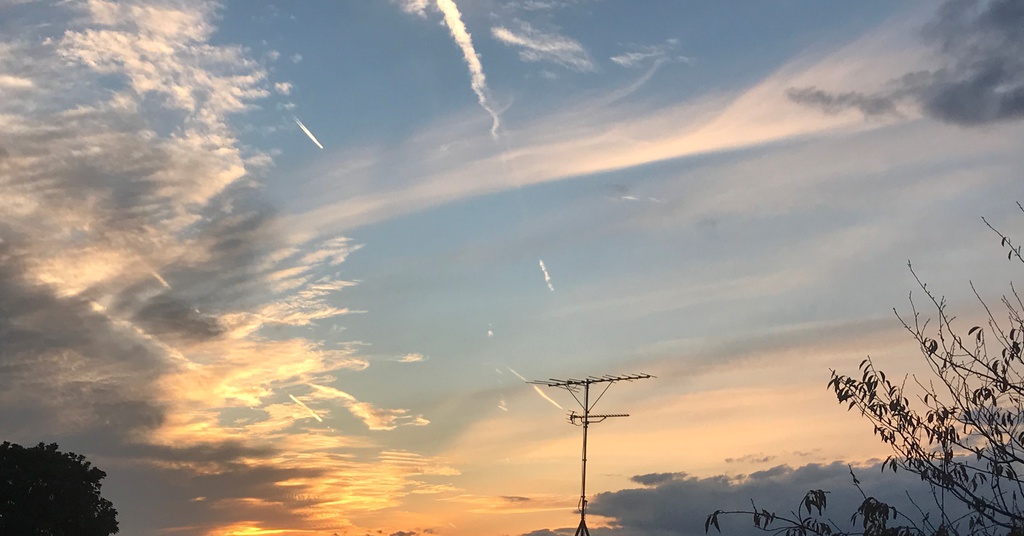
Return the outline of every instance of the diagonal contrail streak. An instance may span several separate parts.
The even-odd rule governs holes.
[[[542,391],[539,386],[535,385],[531,385],[535,391],[544,399],[552,404],[560,410],[564,410],[564,408],[551,398]],[[506,368],[516,376],[525,382],[529,381],[516,371],[510,367],[506,366]]]
[[[304,409],[314,418],[319,422],[323,422],[323,419],[318,415],[310,408],[294,396],[290,394],[288,396],[297,404]]]
[[[324,149],[323,145],[322,145],[310,131],[297,117],[293,116],[293,119],[300,128],[320,149]]]
[[[491,136],[497,139],[500,122],[500,116],[488,100],[486,78],[484,74],[482,64],[472,42],[471,36],[462,20],[459,9],[453,0],[436,0],[436,6],[443,14],[445,22],[454,40],[461,50],[468,67],[471,79],[471,87],[478,99],[479,104],[492,118]]]
[[[544,278],[548,288],[552,292],[556,291],[553,286],[551,278],[544,262],[542,259],[538,259],[539,261],[539,265],[543,273]]]

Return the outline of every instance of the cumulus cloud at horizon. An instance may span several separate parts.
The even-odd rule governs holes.
[[[752,501],[758,510],[764,509],[786,515],[798,508],[805,494],[811,490],[827,490],[827,506],[823,516],[851,529],[850,516],[865,499],[852,481],[855,474],[865,494],[886,502],[914,518],[917,510],[907,499],[907,492],[918,499],[918,505],[928,511],[934,510],[927,487],[918,476],[907,472],[881,471],[878,461],[851,465],[842,460],[824,464],[814,463],[795,467],[783,464],[750,473],[696,477],[680,472],[636,475],[631,478],[639,487],[597,493],[590,502],[588,511],[592,516],[592,534],[606,536],[675,536],[704,534],[704,521],[713,511],[749,511]],[[721,515],[720,521],[723,534],[762,534],[746,515]],[[559,536],[573,533],[574,527],[537,529],[520,536]]]

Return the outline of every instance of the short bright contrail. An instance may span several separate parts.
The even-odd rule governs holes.
[[[162,277],[161,277],[159,273],[152,269],[151,274],[151,275],[166,288],[170,290],[171,287],[167,281]]]
[[[471,37],[462,21],[460,11],[453,0],[436,0],[436,5],[444,16],[445,23],[456,43],[460,48],[468,67],[471,78],[471,87],[478,99],[479,104],[492,118],[491,136],[496,138],[500,122],[500,118],[497,112],[488,101],[486,81],[481,62],[472,42]]]
[[[546,395],[540,387],[536,385],[531,385],[533,388],[541,397],[549,402],[559,409],[563,410],[565,409],[561,406],[547,395]],[[519,378],[525,382],[529,381],[516,371],[510,367],[506,367],[507,369]]]
[[[547,285],[550,291],[554,292],[555,290],[553,286],[551,278],[543,260],[539,258],[539,265],[543,273],[544,278]]]
[[[323,422],[322,418],[317,415],[314,411],[294,396],[289,393],[289,397],[297,404],[304,409],[314,418],[319,422]]]
[[[320,149],[324,149],[323,145],[322,145],[310,131],[297,117],[293,116],[293,119],[300,128]]]

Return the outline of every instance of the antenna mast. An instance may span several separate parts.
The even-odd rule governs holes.
[[[589,425],[602,422],[608,418],[628,417],[628,414],[592,414],[591,410],[606,392],[612,383],[623,381],[631,381],[655,377],[648,374],[632,374],[618,376],[605,375],[600,377],[589,376],[584,379],[575,379],[571,378],[564,380],[556,379],[528,381],[531,384],[562,388],[570,393],[584,411],[581,415],[572,410],[568,416],[569,423],[583,428],[581,490],[579,509],[581,520],[574,536],[591,536],[585,522],[586,509],[588,502],[586,497],[587,442]],[[604,383],[604,388],[594,401],[590,401],[590,385]],[[578,395],[582,387],[582,401]]]

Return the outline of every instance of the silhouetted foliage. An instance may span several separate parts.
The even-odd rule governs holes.
[[[82,455],[60,452],[57,444],[39,444],[31,449],[4,441],[0,446],[0,534],[24,536],[107,536],[118,532],[117,513],[112,503],[100,496],[101,481],[107,474],[92,465]]]
[[[1011,295],[1002,297],[1002,318],[998,318],[975,290],[975,294],[987,313],[987,322],[965,329],[954,325],[955,317],[948,310],[944,298],[936,297],[910,268],[933,313],[932,319],[923,318],[911,296],[911,315],[897,317],[918,344],[933,376],[928,381],[906,376],[895,383],[868,358],[861,362],[858,376],[845,376],[833,370],[828,385],[840,403],[857,410],[873,424],[874,434],[893,450],[882,466],[884,470],[905,470],[917,475],[931,487],[931,497],[915,498],[907,494],[914,507],[913,518],[861,491],[864,501],[850,519],[853,528],[845,529],[825,516],[826,491],[813,489],[806,495],[796,511],[784,516],[766,510],[716,511],[707,518],[704,529],[718,528],[721,515],[739,514],[752,515],[754,526],[765,531],[790,536],[821,535],[914,536],[976,534],[1024,534],[1024,375],[1024,300],[1011,283]],[[1020,247],[985,221],[1001,239],[1010,260],[1024,263]],[[851,470],[854,485],[860,490],[860,483]]]

